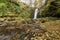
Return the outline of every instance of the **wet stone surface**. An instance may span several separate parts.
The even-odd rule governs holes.
[[[45,29],[40,27],[41,26],[34,24],[36,23],[28,24],[17,24],[17,22],[15,21],[9,21],[7,22],[0,22],[0,40],[60,40],[60,31],[59,30],[50,32],[49,31]]]

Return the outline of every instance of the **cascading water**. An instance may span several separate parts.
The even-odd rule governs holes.
[[[36,8],[34,14],[34,19],[38,18],[37,17],[38,12],[38,8]]]
[[[37,19],[38,11],[39,8],[45,5],[46,1],[47,0],[39,0],[37,6],[36,5],[37,9],[36,7],[34,14],[34,19]]]

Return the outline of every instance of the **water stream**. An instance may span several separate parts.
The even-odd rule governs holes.
[[[36,4],[36,8],[34,14],[34,18],[32,19],[37,19],[38,12],[39,10],[38,9],[45,5],[46,1],[47,0],[41,0],[43,1],[39,0],[37,6]]]
[[[38,8],[36,8],[34,14],[34,19],[38,18],[37,17],[38,12]]]

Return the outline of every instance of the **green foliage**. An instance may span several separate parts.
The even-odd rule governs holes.
[[[40,16],[43,17],[48,17],[46,16],[50,17],[48,16],[56,17],[60,17],[60,0],[55,0],[53,1],[49,2],[51,3],[46,3],[48,4],[44,6],[40,9],[39,16],[40,18]]]
[[[23,9],[19,15],[20,17],[25,18],[32,18],[33,17],[34,9],[30,8],[25,8],[24,11]]]
[[[4,3],[1,3],[0,10],[0,11],[2,14],[2,16],[6,15],[4,14],[8,12],[7,11],[6,7]]]
[[[7,0],[0,0],[0,3],[3,3],[1,2],[6,3]]]
[[[25,4],[23,3],[19,3],[19,4],[15,2],[14,4],[14,2],[10,2],[7,0],[0,0],[0,16],[4,16],[3,17],[8,15],[9,13],[9,12],[13,14],[15,14],[20,17],[25,18],[33,18],[34,13],[35,9],[36,8],[29,7]],[[47,17],[51,16],[56,17],[60,17],[60,0],[51,0],[46,2],[48,3],[47,4],[39,9],[39,13],[38,15],[39,19],[40,17],[44,17],[49,16]],[[37,4],[37,3],[36,2],[36,4]]]
[[[13,2],[10,2],[5,0],[4,2],[2,1],[1,0],[0,7],[0,13],[2,13],[2,15],[0,15],[1,16],[3,16],[4,17],[9,15],[9,13],[14,14],[15,14],[20,17],[25,18],[29,18],[33,15],[30,15],[34,12],[34,8],[30,8],[27,6],[25,5],[27,4],[22,3],[18,4]]]

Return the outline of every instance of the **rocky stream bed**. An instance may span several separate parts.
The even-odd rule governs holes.
[[[12,20],[9,19],[8,21],[7,19],[0,19],[0,40],[60,40],[60,30],[57,29],[57,30],[52,30],[52,31],[49,31],[47,30],[48,29],[48,27],[45,28],[45,27],[43,27],[41,25],[38,25],[36,23],[32,23],[29,20],[28,22],[27,21],[22,21],[22,23],[19,22],[17,22],[17,20],[13,20],[13,19]],[[26,24],[25,22],[27,22]],[[43,24],[44,24],[44,23]],[[47,29],[46,28],[47,28]]]

